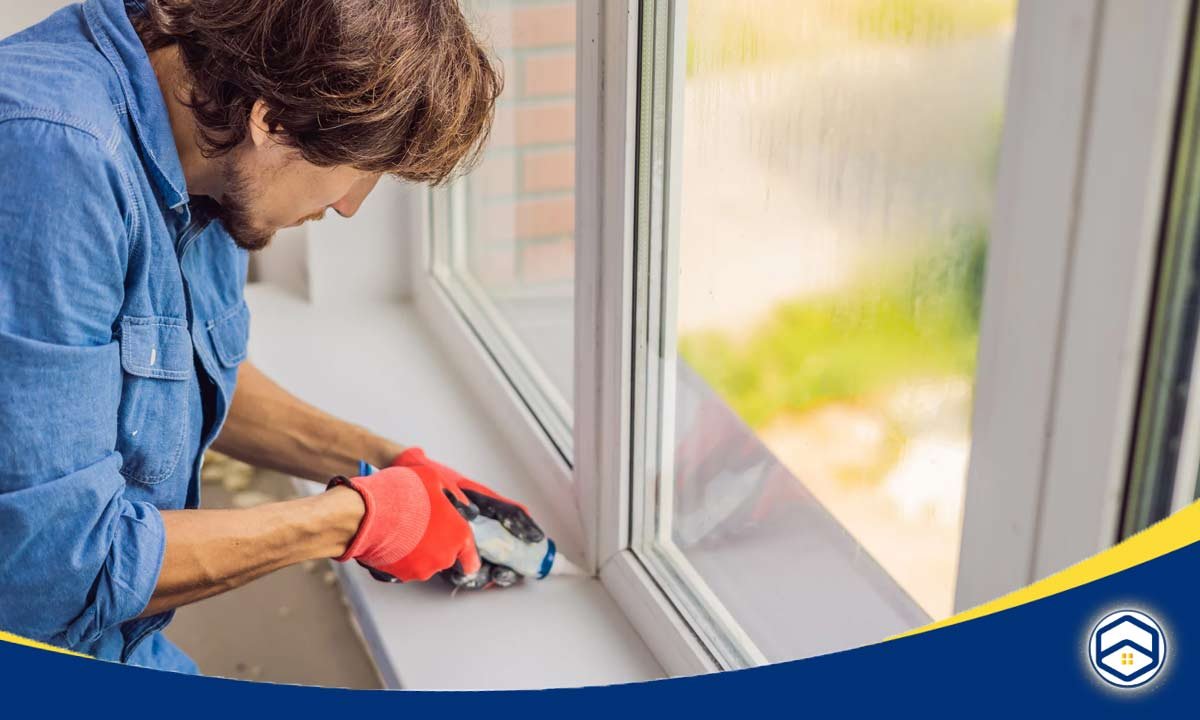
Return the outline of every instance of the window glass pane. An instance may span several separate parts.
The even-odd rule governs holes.
[[[543,0],[472,0],[466,4],[504,64],[506,86],[498,104],[495,124],[480,166],[457,185],[460,197],[455,270],[472,289],[520,362],[534,365],[531,370],[569,427],[573,377],[574,174],[575,3]]]
[[[676,312],[678,362],[673,415],[665,413],[674,480],[657,526],[660,540],[679,551],[761,650],[773,661],[870,642],[924,620],[951,613],[970,440],[970,420],[984,268],[1016,1],[1012,0],[689,0],[683,105],[681,178]],[[821,614],[821,622],[795,622],[799,608]]]

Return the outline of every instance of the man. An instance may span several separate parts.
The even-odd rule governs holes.
[[[534,534],[539,533],[523,509],[411,449],[320,412],[284,392],[245,359],[249,318],[242,294],[249,251],[265,246],[276,229],[319,218],[327,209],[352,216],[383,174],[437,184],[472,160],[488,132],[501,79],[453,0],[88,0],[0,43],[0,504],[0,628],[106,659],[194,673],[195,665],[159,633],[177,607],[236,587],[275,569],[312,558],[351,560],[402,580],[424,580],[452,566],[462,577],[481,569],[465,514],[485,494]],[[340,475],[318,496],[242,510],[197,510],[201,457],[209,445],[247,462],[323,482]],[[354,479],[359,458],[386,469]]]

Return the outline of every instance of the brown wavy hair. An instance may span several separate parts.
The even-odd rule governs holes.
[[[254,102],[264,100],[268,127],[277,132],[309,162],[319,166],[349,165],[364,171],[389,173],[410,181],[439,184],[475,162],[491,128],[495,102],[504,84],[497,65],[472,32],[456,0],[145,0],[145,11],[131,18],[148,51],[177,45],[189,82],[182,99],[195,115],[201,149],[209,158],[227,153],[245,139]]]

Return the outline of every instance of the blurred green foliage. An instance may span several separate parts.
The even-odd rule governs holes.
[[[950,238],[916,258],[864,273],[858,281],[833,294],[783,304],[764,322],[741,338],[718,332],[693,333],[680,339],[680,354],[750,426],[759,427],[780,414],[801,411],[827,402],[854,400],[888,389],[908,379],[973,375],[975,364],[987,242],[986,224],[976,223],[959,227]]]
[[[1011,24],[1015,14],[1016,0],[851,0],[854,10],[854,21],[860,37],[887,42],[941,42],[990,31]]]
[[[688,17],[687,70],[689,75],[766,63],[787,62],[822,54],[839,47],[867,44],[929,44],[947,42],[1013,26],[1017,0],[690,0]]]

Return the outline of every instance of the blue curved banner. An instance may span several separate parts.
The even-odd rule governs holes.
[[[102,713],[188,717],[346,717],[368,712],[397,718],[423,712],[469,717],[580,718],[624,713],[731,717],[767,713],[799,718],[813,713],[881,717],[1043,717],[1054,711],[1093,717],[1166,717],[1169,712],[1191,717],[1197,714],[1196,683],[1200,676],[1200,627],[1196,598],[1200,543],[1193,543],[1141,564],[1036,601],[965,621],[851,651],[748,670],[627,685],[558,690],[487,692],[359,691],[255,683],[144,670],[0,641],[0,664],[10,717]]]

